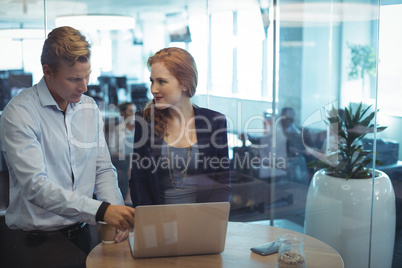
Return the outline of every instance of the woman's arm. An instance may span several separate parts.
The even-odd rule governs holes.
[[[214,125],[213,130],[211,137],[211,144],[214,148],[215,155],[213,157],[219,158],[219,165],[215,168],[214,164],[214,176],[213,178],[215,182],[214,186],[212,190],[208,202],[218,202],[229,201],[230,192],[231,192],[230,180],[231,176],[230,171],[230,165],[228,153],[227,126],[227,122],[224,115],[219,116],[214,118],[213,125]]]

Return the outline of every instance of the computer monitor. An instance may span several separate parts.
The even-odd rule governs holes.
[[[145,83],[137,83],[139,84],[135,84],[131,85],[131,96],[132,102],[136,105],[137,109],[138,110],[142,110],[149,101],[149,99],[147,95],[148,91],[148,88]]]
[[[15,73],[10,73],[8,77],[8,86],[10,90],[11,96],[11,98],[14,97],[24,89],[27,88],[32,87],[33,79],[32,74],[30,73],[23,73],[19,74]]]

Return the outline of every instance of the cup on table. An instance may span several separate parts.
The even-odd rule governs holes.
[[[282,268],[306,268],[306,264],[305,257],[304,248],[303,244],[306,240],[304,236],[296,234],[284,234],[279,237],[280,245],[277,260],[277,266],[275,267]]]
[[[99,222],[100,226],[101,236],[102,243],[108,244],[115,243],[116,229],[115,227],[105,222]]]

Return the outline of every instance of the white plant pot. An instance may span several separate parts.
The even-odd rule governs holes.
[[[316,172],[310,184],[306,203],[305,226],[305,233],[318,239],[330,245],[339,252],[344,261],[345,268],[377,268],[391,268],[394,246],[396,217],[395,212],[395,194],[390,179],[384,172],[376,170],[377,176],[374,180],[374,195],[372,195],[372,179],[351,179],[347,180],[326,175],[323,169]],[[373,219],[371,224],[372,203],[373,205]]]

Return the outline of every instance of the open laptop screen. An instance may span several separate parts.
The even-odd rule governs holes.
[[[135,212],[134,233],[130,235],[129,240],[133,255],[136,258],[172,256],[204,254],[219,253],[224,250],[230,206],[230,202],[218,202],[214,203],[202,203],[144,206],[137,206]]]

